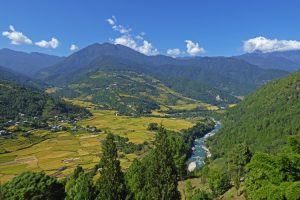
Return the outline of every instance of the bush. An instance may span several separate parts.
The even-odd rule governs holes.
[[[159,128],[158,124],[156,123],[149,123],[147,130],[153,131],[157,131]]]

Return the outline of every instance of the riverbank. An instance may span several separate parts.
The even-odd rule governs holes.
[[[191,156],[187,162],[188,166],[188,171],[193,171],[197,168],[202,167],[205,163],[205,158],[207,157],[211,157],[211,153],[207,147],[205,146],[205,142],[207,139],[208,138],[214,135],[220,130],[221,126],[221,122],[219,121],[215,121],[215,125],[213,130],[203,136],[203,137],[195,139],[194,141],[194,145],[192,148],[193,151]]]

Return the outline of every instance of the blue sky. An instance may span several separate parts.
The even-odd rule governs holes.
[[[96,42],[108,42],[125,44],[145,54],[167,54],[168,49],[171,56],[181,56],[195,55],[204,56],[213,56],[222,55],[227,56],[241,54],[245,51],[251,52],[255,50],[266,51],[300,49],[300,28],[299,24],[300,18],[300,1],[294,0],[208,0],[204,1],[196,0],[177,1],[157,0],[132,0],[128,1],[120,0],[50,0],[35,0],[19,1],[1,0],[0,5],[0,47],[29,52],[34,51],[57,55],[70,55],[70,45],[75,44],[79,49]],[[17,38],[16,45],[9,37],[15,38],[12,32],[21,33],[23,38]],[[244,47],[244,41],[249,41]]]

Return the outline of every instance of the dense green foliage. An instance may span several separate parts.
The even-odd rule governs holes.
[[[166,130],[161,127],[158,132],[154,143],[155,147],[147,156],[140,161],[134,161],[132,165],[126,174],[126,182],[129,188],[131,195],[132,199],[161,199],[165,200],[170,199],[180,199],[180,194],[177,189],[177,182],[178,176],[177,171],[173,157],[174,157],[174,153],[170,147]]]
[[[273,152],[281,148],[286,143],[288,135],[296,135],[300,133],[300,125],[299,121],[300,111],[300,71],[285,78],[271,82],[262,87],[247,97],[237,106],[229,110],[223,120],[223,127],[218,134],[215,135],[209,143],[213,154],[216,156],[221,156],[226,152],[231,149],[234,144],[238,144],[244,142],[250,146],[251,151],[262,151]]]
[[[85,117],[90,115],[90,112],[83,108],[67,103],[62,100],[54,98],[50,96],[39,90],[27,87],[23,87],[10,83],[1,81],[0,84],[0,122],[5,122],[8,120],[16,120],[20,119],[20,112],[26,120],[28,120],[34,117],[38,117],[43,120],[56,116],[60,116],[66,118]]]
[[[131,142],[128,141],[130,140],[126,137],[124,137],[116,135],[115,138],[116,146],[118,150],[124,152],[126,154],[128,154],[140,151],[142,150],[144,145],[142,144],[135,144]]]
[[[273,200],[277,199],[279,200],[283,199],[290,200],[295,200],[300,199],[300,138],[295,136],[289,139],[289,145],[287,146],[280,152],[275,155],[264,153],[256,153],[251,160],[251,161],[247,166],[246,182],[247,194],[250,199],[261,200]]]
[[[4,199],[13,200],[17,199],[24,200],[34,199],[39,200],[63,200],[65,196],[63,185],[54,178],[47,175],[43,173],[26,172],[16,177],[9,182],[3,185],[3,189]]]
[[[66,195],[66,200],[93,200],[95,197],[95,192],[91,176],[87,174],[85,174],[83,169],[79,166],[77,166],[74,171],[73,175],[69,177],[66,183],[65,189],[67,196]]]
[[[153,131],[157,131],[159,128],[158,123],[149,123],[147,130]]]
[[[214,197],[217,197],[225,192],[229,189],[231,188],[230,178],[229,177],[228,173],[227,173],[223,171],[215,170],[211,169],[209,172],[208,179],[209,185],[211,190]]]
[[[106,139],[103,143],[102,147],[103,151],[101,158],[99,167],[100,173],[100,177],[97,181],[96,185],[97,193],[97,200],[121,200],[126,198],[127,194],[124,178],[123,172],[121,171],[120,162],[118,159],[117,150],[114,137],[110,132]]]
[[[239,144],[235,146],[229,154],[227,162],[228,162],[229,173],[236,189],[239,191],[241,178],[243,178],[245,174],[245,165],[249,163],[252,156],[252,155],[247,145],[245,144]]]

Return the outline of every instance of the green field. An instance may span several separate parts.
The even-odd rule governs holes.
[[[35,171],[44,171],[48,174],[58,177],[64,177],[70,174],[76,165],[80,164],[86,169],[91,169],[99,162],[101,154],[101,141],[106,137],[105,130],[128,138],[132,143],[142,143],[145,141],[150,141],[154,139],[155,134],[151,131],[147,131],[147,127],[150,122],[155,122],[161,124],[170,130],[177,131],[191,127],[194,124],[188,120],[153,117],[142,117],[136,118],[125,116],[116,116],[115,111],[103,110],[94,110],[92,104],[77,101],[79,102],[72,102],[87,107],[92,111],[94,116],[89,119],[80,121],[77,123],[83,127],[88,125],[97,127],[103,131],[99,134],[93,135],[87,132],[76,134],[63,131],[54,133],[47,131],[38,130],[33,133],[34,136],[44,136],[44,140],[39,141],[36,143],[30,143],[24,138],[8,139],[2,140],[1,147],[12,152],[8,153],[0,154],[0,182],[6,182],[16,175],[28,170]],[[126,169],[134,159],[142,155],[142,152],[138,154],[128,154],[120,160],[122,167]]]

